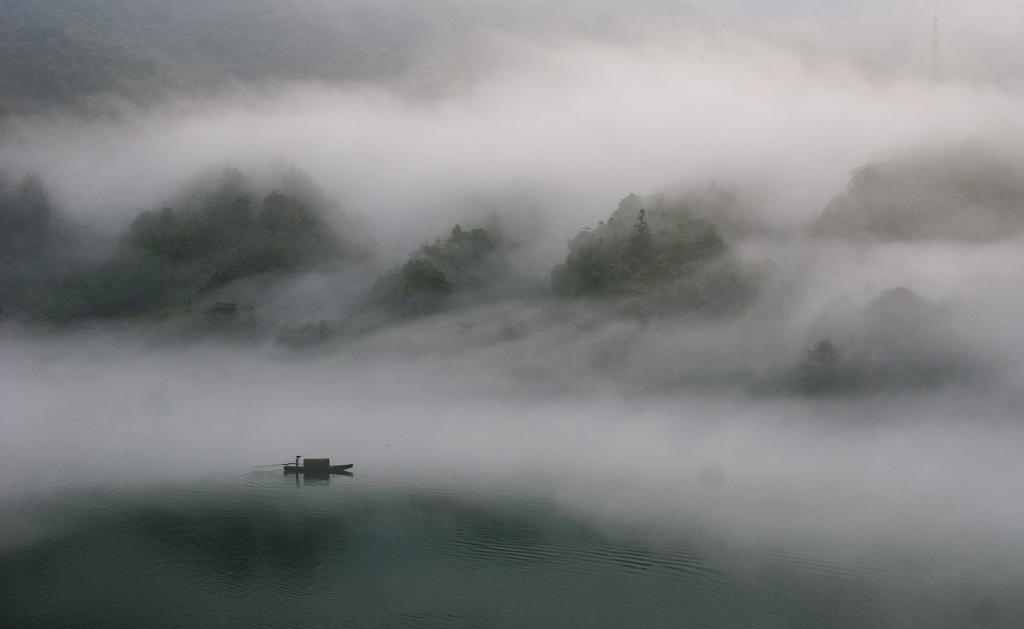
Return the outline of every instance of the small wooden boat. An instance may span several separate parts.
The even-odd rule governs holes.
[[[309,468],[311,467],[301,465],[297,466],[289,464],[284,466],[284,473],[342,473],[354,467],[354,464],[347,464],[335,465],[324,468]]]
[[[300,466],[299,460],[301,457],[297,456],[295,464],[284,464],[284,473],[325,474],[343,473],[352,468],[355,464],[350,464],[330,465],[330,458],[315,459],[305,458]]]

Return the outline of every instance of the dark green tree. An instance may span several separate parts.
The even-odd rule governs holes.
[[[266,273],[292,273],[340,260],[352,255],[356,249],[340,237],[326,221],[325,210],[277,189],[260,197],[240,172],[228,169],[215,181],[199,184],[172,204],[159,210],[143,212],[135,219],[122,239],[120,250],[107,260],[90,265],[68,276],[56,289],[37,304],[36,314],[42,318],[61,321],[92,317],[112,317],[141,315],[200,299],[206,292],[245,277]]]
[[[37,294],[66,272],[77,252],[74,243],[70,241],[70,233],[66,221],[62,220],[52,205],[42,180],[37,175],[28,175],[12,185],[4,172],[0,170],[0,307],[5,308],[8,315],[20,313],[37,298]]]
[[[422,246],[400,267],[390,271],[378,281],[374,289],[374,302],[394,314],[405,317],[417,316],[437,311],[444,307],[455,294],[483,290],[508,274],[504,255],[505,245],[495,224],[490,230],[479,227],[467,230],[456,224],[449,233],[448,237]]]
[[[633,228],[633,232],[627,242],[627,256],[641,265],[649,262],[654,253],[654,243],[649,228],[645,219],[645,209],[640,209],[637,220]]]
[[[564,262],[552,270],[552,289],[556,295],[564,297],[606,297],[648,295],[658,292],[668,295],[670,286],[678,286],[689,278],[696,278],[699,271],[711,265],[727,251],[724,241],[709,221],[692,216],[684,206],[664,206],[654,213],[640,207],[630,229],[624,213],[631,211],[641,200],[632,194],[624,200],[610,218],[595,229],[585,228],[569,243],[569,252]],[[696,290],[690,290],[690,295],[682,299],[691,306],[700,306],[701,297]]]
[[[799,381],[801,389],[808,393],[814,394],[837,390],[842,382],[838,351],[830,339],[822,339],[806,351],[806,357],[799,370]]]

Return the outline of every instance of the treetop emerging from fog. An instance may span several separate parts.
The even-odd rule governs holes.
[[[51,292],[43,286],[33,286],[29,310],[39,317],[55,321],[149,315],[161,309],[188,309],[211,291],[248,276],[271,273],[293,273],[354,256],[361,246],[338,234],[325,220],[322,195],[303,174],[291,169],[282,179],[282,187],[260,195],[241,172],[229,169],[213,180],[202,181],[181,196],[177,205],[142,212],[130,226],[113,258],[85,265],[66,276]]]
[[[0,188],[0,321],[4,330],[131,329],[148,338],[231,339],[318,351],[384,347],[447,352],[456,346],[503,357],[516,375],[555,387],[591,370],[642,387],[708,386],[827,395],[940,386],[1014,371],[1020,241],[1024,236],[1021,145],[1024,135],[1019,8],[1005,0],[927,8],[906,1],[809,8],[806,3],[775,3],[768,10],[742,0],[693,7],[663,0],[571,2],[437,0],[205,0],[0,0],[0,160],[7,176]],[[932,79],[932,19],[939,13],[942,73]]]
[[[735,268],[721,260],[727,251],[725,242],[711,221],[693,216],[683,201],[669,201],[665,196],[652,197],[647,209],[641,197],[631,194],[622,201],[606,222],[600,222],[596,228],[584,228],[569,244],[569,252],[565,262],[557,266],[552,273],[552,286],[555,294],[566,297],[596,297],[629,296],[651,298],[675,309],[712,309],[733,308],[749,300],[754,290],[752,282],[745,281]]]
[[[904,155],[891,160],[869,162],[853,170],[847,191],[836,196],[830,201],[814,227],[821,234],[853,236],[872,236],[885,239],[913,240],[917,239],[994,240],[1020,234],[1024,229],[1024,157],[973,143],[942,151]]]

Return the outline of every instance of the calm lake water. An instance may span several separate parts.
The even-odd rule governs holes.
[[[1018,453],[1024,432],[1013,408],[958,394],[829,403],[720,396],[619,394],[599,384],[543,393],[532,372],[503,372],[504,354],[488,362],[464,354],[417,360],[353,353],[286,361],[260,349],[172,348],[156,352],[87,339],[79,348],[64,341],[0,344],[0,627],[896,627],[1024,627],[1024,463]],[[354,463],[353,475],[310,480],[258,465],[290,460],[296,453]]]
[[[807,545],[731,539],[686,517],[668,525],[622,514],[609,518],[589,517],[536,487],[440,477],[400,483],[372,471],[320,479],[257,470],[223,477],[158,484],[123,482],[60,487],[24,493],[4,504],[0,572],[0,626],[9,627],[338,627],[1015,627],[1024,616],[1022,572],[999,575],[960,556],[925,553],[910,544],[880,545],[852,555],[810,539]]]

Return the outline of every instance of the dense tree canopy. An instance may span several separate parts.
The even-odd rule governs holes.
[[[56,213],[50,203],[48,195],[42,181],[35,175],[26,176],[17,183],[10,182],[4,173],[0,172],[0,307],[15,309],[22,307],[34,289],[55,274],[60,267],[56,254],[66,234]]]
[[[807,349],[796,373],[801,392],[817,395],[892,390],[927,389],[976,376],[984,372],[975,358],[971,357],[953,328],[948,310],[923,298],[904,285],[882,291],[861,307],[845,306],[842,311],[819,322],[818,331],[828,334],[831,338],[820,339]]]
[[[752,287],[739,277],[735,270],[722,265],[728,247],[711,221],[693,215],[686,206],[660,197],[653,199],[649,209],[638,195],[630,195],[623,200],[616,211],[596,228],[584,228],[570,243],[566,260],[552,271],[552,287],[555,294],[564,297],[590,297],[655,296],[671,302],[673,306],[699,307],[718,305],[745,299]]]
[[[483,289],[506,274],[507,268],[504,252],[507,246],[495,225],[490,230],[479,227],[466,230],[456,223],[446,239],[438,238],[433,244],[424,244],[401,266],[390,271],[378,281],[374,290],[376,302],[398,316],[416,316],[440,310],[453,295]]]
[[[832,236],[869,236],[887,240],[945,239],[984,240],[1000,239],[1024,231],[1024,158],[988,148],[980,144],[969,144],[922,155],[907,155],[887,161],[870,162],[852,170],[847,191],[832,198],[813,228],[817,233]]]
[[[70,230],[37,176],[14,181],[0,176],[0,304],[5,315],[67,325],[89,319],[160,318],[169,329],[249,335],[258,332],[254,308],[233,300],[240,291],[266,290],[271,284],[259,282],[224,289],[233,282],[261,274],[277,280],[302,271],[357,262],[365,251],[339,209],[302,173],[291,169],[271,187],[259,186],[238,171],[229,169],[201,178],[163,206],[140,213],[122,233],[111,256],[91,263],[71,254],[87,230]],[[607,221],[581,231],[569,244],[568,257],[551,272],[552,294],[563,300],[600,300],[602,316],[648,317],[715,316],[744,312],[758,291],[755,273],[731,255],[725,241],[707,215],[714,215],[713,200],[726,198],[717,193],[699,209],[707,216],[697,216],[688,209],[693,196],[678,198],[627,196]],[[883,291],[862,306],[823,317],[804,341],[803,353],[778,372],[786,390],[814,396],[854,394],[868,390],[926,389],[985,372],[957,342],[944,309],[902,286]],[[315,322],[279,327],[278,342],[300,350],[344,341],[354,331],[504,298],[510,286],[520,286],[508,257],[513,248],[494,219],[468,230],[457,224],[444,236],[417,248],[406,261],[367,286],[361,269],[315,275],[357,284],[341,288],[348,295],[369,295],[369,301],[339,308]],[[502,339],[518,339],[516,328],[504,326]],[[576,309],[552,309],[558,316]]]
[[[111,317],[145,314],[167,305],[186,305],[206,292],[241,278],[268,272],[296,272],[353,254],[354,247],[343,240],[324,219],[324,207],[303,203],[304,176],[294,171],[284,178],[285,187],[262,195],[255,192],[241,173],[228,169],[216,180],[198,186],[172,206],[141,213],[129,227],[118,252],[111,258],[85,267],[61,280],[56,290],[36,306],[36,313],[47,319],[64,320],[91,317]],[[304,195],[316,197],[312,191]]]
[[[830,339],[822,339],[815,343],[810,349],[806,350],[806,357],[799,369],[799,384],[804,393],[819,394],[837,392],[843,388],[852,386],[849,375],[843,373],[843,367],[840,363],[838,350]]]

